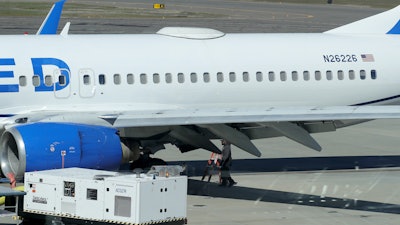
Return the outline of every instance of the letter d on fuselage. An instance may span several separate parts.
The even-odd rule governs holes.
[[[33,58],[31,59],[32,63],[33,71],[35,75],[39,76],[40,80],[40,85],[36,87],[35,88],[35,92],[48,91],[56,91],[64,89],[69,84],[70,80],[69,73],[70,75],[70,70],[67,64],[63,61],[59,59],[55,58]],[[45,66],[55,66],[58,68],[53,71],[52,76],[53,74],[57,81],[58,82],[54,82],[54,84],[50,86],[46,85],[45,80],[45,76],[43,70],[44,65]]]
[[[68,65],[62,60],[55,58],[31,58],[33,73],[33,75],[38,77],[38,83],[34,85],[35,87],[35,92],[58,91],[63,89],[69,85],[70,81],[70,70]],[[0,78],[15,78],[14,70],[8,68],[18,67],[18,64],[14,58],[0,58]],[[19,92],[19,85],[17,81],[15,83],[9,84],[0,84],[0,92]],[[50,84],[46,84],[46,76],[51,76],[51,79],[55,81]],[[47,70],[43,69],[46,68]]]

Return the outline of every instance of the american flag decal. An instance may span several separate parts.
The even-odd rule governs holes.
[[[373,54],[362,54],[361,57],[363,62],[374,62],[375,60]]]

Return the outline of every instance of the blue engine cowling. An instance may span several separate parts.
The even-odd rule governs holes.
[[[0,155],[1,167],[3,174],[13,173],[17,179],[22,178],[25,172],[60,168],[75,167],[98,169],[111,170],[119,169],[122,157],[122,149],[119,136],[116,129],[108,127],[89,125],[66,123],[34,123],[16,126],[6,130],[1,137],[0,142]]]

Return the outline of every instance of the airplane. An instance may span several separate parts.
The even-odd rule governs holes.
[[[0,35],[0,121],[1,125],[0,152],[1,171],[8,178],[22,179],[24,172],[71,167],[116,170],[123,163],[131,163],[141,158],[152,160],[148,156],[164,148],[165,143],[175,145],[182,153],[200,148],[220,154],[219,148],[210,140],[224,139],[241,149],[255,156],[261,156],[259,149],[251,141],[260,138],[285,137],[317,151],[323,149],[310,134],[331,131],[375,119],[388,118],[400,118],[400,79],[398,75],[400,52],[400,6],[386,12],[321,33],[309,34],[229,34],[209,28],[179,27],[166,27],[153,34],[120,34],[72,35],[65,29],[58,35]]]

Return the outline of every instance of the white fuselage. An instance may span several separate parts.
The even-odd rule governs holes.
[[[88,111],[112,111],[201,107],[297,106],[340,106],[362,104],[395,104],[400,93],[400,65],[398,61],[400,57],[400,41],[398,35],[387,35],[354,36],[326,34],[227,34],[222,37],[213,39],[188,39],[155,34],[147,35],[94,35],[4,36],[0,37],[0,59],[14,59],[14,65],[6,60],[0,67],[0,71],[8,71],[13,73],[13,77],[1,77],[0,84],[19,86],[17,91],[1,92],[0,98],[2,114],[15,114],[36,109]],[[59,81],[60,64],[54,65],[52,59],[56,59],[68,65],[70,78],[59,91],[35,91],[34,76],[38,68],[42,68],[43,74],[39,76],[39,84],[50,86]],[[32,59],[51,59],[49,64],[46,60],[34,71]],[[362,55],[367,57],[364,62]]]

